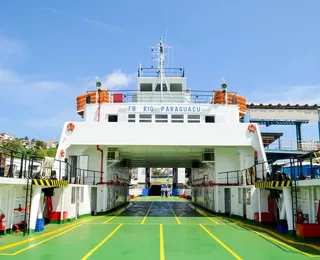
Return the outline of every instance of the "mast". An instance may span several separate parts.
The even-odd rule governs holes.
[[[160,37],[160,41],[159,44],[158,44],[152,48],[152,52],[155,53],[156,57],[152,57],[152,61],[153,60],[158,62],[158,75],[160,79],[160,86],[161,98],[161,102],[163,102],[163,85],[164,81],[167,85],[166,81],[164,69],[165,63],[165,58],[164,60],[165,53],[164,49],[167,48],[169,49],[170,47],[164,44],[162,40],[162,37]],[[171,99],[172,101],[171,93],[169,92]]]

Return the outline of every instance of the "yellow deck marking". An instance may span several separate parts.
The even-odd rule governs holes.
[[[164,243],[163,228],[163,224],[160,224],[160,260],[165,260],[164,249]]]
[[[169,203],[167,202],[171,210],[172,211],[175,218],[178,224],[182,224],[181,223],[179,219],[176,215],[173,209]]]
[[[248,228],[249,230],[254,232],[253,228],[254,229],[256,229],[261,230],[287,243],[289,243],[304,246],[305,246],[318,250],[320,250],[320,247],[316,245],[299,242],[286,238],[272,231],[265,228],[260,227],[256,226],[253,226],[249,224],[245,224],[239,221],[225,217],[220,217],[223,219],[230,221],[239,225],[240,226]],[[198,210],[192,205],[188,204],[190,207],[196,210]],[[317,257],[319,256],[313,255],[309,256],[312,257]]]
[[[104,222],[102,223],[105,224],[109,222],[118,216],[114,216],[110,218]]]
[[[200,210],[189,204],[188,203],[189,207],[190,207],[194,210],[196,211],[200,214],[208,219],[218,225],[221,225],[221,223],[219,223],[219,222],[215,220],[210,217],[211,215],[206,212],[202,210]]]
[[[237,259],[240,260],[241,260],[243,259],[239,256],[225,244],[215,236],[201,224],[199,224],[201,228],[205,231],[215,240],[224,248]]]
[[[139,222],[114,222],[110,223],[105,223],[107,224],[101,223],[84,223],[84,225],[114,225],[118,224],[129,225],[141,225],[141,223]],[[205,223],[206,226],[216,226],[214,227],[221,226],[227,226],[238,225],[234,223],[228,224],[224,224],[226,223],[221,224]],[[184,226],[197,226],[200,224],[198,223],[182,223],[179,225]],[[157,225],[162,224],[164,223],[155,222],[151,222],[153,223],[144,223],[144,225]],[[178,223],[176,222],[168,222],[163,225],[178,225]]]
[[[73,227],[60,233],[50,237],[37,243],[24,248],[15,252],[11,254],[0,254],[1,255],[9,255],[14,256],[21,253],[34,247],[41,244],[46,242],[52,239],[62,235],[78,227],[83,225],[84,224],[80,224],[78,225]]]
[[[242,223],[238,221],[230,219],[232,221],[236,223],[240,226],[248,228],[249,230],[254,232],[253,228],[256,229],[261,230],[279,239],[288,243],[300,245],[305,246],[318,250],[320,250],[320,247],[316,245],[310,244],[308,244],[291,240],[280,235],[272,231],[261,227],[255,226],[254,227],[251,225]]]
[[[288,248],[295,251],[300,253],[309,257],[312,257],[313,255],[303,252],[289,245],[287,245],[287,244],[275,239],[260,232],[252,231],[255,233],[262,237],[263,237],[268,240],[271,241],[272,241]]]
[[[209,217],[205,217],[214,223],[218,225],[220,225],[220,223],[213,219]]]
[[[153,203],[152,201],[151,205],[148,210],[146,214],[141,223],[142,224],[144,224],[147,218],[147,216],[148,216],[150,211],[153,204]]]
[[[119,230],[122,225],[123,224],[119,224],[110,234],[106,237],[96,246],[85,255],[81,260],[85,260],[89,258],[94,252],[106,242]]]
[[[84,220],[77,223],[71,224],[64,227],[60,228],[56,230],[50,231],[46,233],[27,239],[17,242],[3,246],[0,247],[0,251],[1,251],[14,247],[30,242],[47,236],[57,233],[61,231],[62,232],[67,229],[71,228],[82,223],[94,220],[100,218],[102,218],[102,216],[98,216],[88,220]]]

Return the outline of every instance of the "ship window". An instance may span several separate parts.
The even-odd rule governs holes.
[[[215,123],[215,117],[213,116],[205,116],[205,122],[208,123]]]
[[[139,122],[143,122],[141,123],[148,122],[152,122],[152,115],[150,114],[142,114],[140,115],[139,116]]]
[[[167,123],[168,121],[168,115],[158,114],[156,115],[155,116],[155,122],[158,123]]]
[[[141,83],[140,86],[140,91],[152,91],[152,84],[150,83]]]
[[[200,115],[188,115],[188,123],[200,123]]]
[[[171,115],[171,122],[174,123],[183,123],[184,121],[184,115]]]
[[[167,85],[163,83],[162,85],[163,87],[162,86],[162,91],[167,91]],[[160,91],[160,84],[157,84],[155,90],[156,91]]]
[[[172,84],[170,84],[170,91],[175,92],[182,92],[182,84],[178,83],[180,84],[174,83]]]
[[[129,114],[128,117],[128,122],[135,122],[135,114]]]
[[[108,122],[118,122],[118,115],[108,115]]]

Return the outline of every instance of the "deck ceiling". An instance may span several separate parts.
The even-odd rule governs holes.
[[[202,156],[202,152],[204,152],[206,148],[192,147],[122,147],[118,148],[120,155],[120,160],[126,159],[130,159],[132,167],[159,167],[168,168],[191,167],[192,161],[195,160],[201,160]]]

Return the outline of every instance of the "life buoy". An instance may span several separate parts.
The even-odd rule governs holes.
[[[210,186],[213,186],[215,184],[211,181],[208,182]]]
[[[75,127],[76,126],[72,123],[68,123],[67,127],[67,131],[73,131]]]
[[[256,126],[254,124],[250,124],[248,127],[249,132],[253,132],[253,134],[256,130]]]
[[[64,157],[65,153],[64,150],[60,150],[60,157]]]

